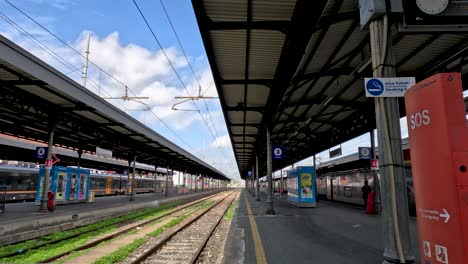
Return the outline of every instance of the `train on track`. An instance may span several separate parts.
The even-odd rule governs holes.
[[[39,169],[36,167],[21,167],[0,165],[0,187],[6,187],[6,201],[11,202],[34,201],[36,196],[37,182]],[[91,169],[90,182],[90,191],[95,193],[96,196],[117,195],[125,195],[127,192],[127,175],[123,175],[103,173],[98,173]],[[164,182],[165,184],[164,174],[159,174],[155,177],[152,175],[147,177],[135,176],[135,193],[164,192]],[[169,187],[171,187],[171,181],[169,181]],[[130,186],[131,184],[131,177],[130,179]]]
[[[336,170],[324,172],[317,171],[317,177],[316,181],[317,187],[317,195],[319,199],[325,199],[340,202],[359,205],[364,205],[361,189],[367,179],[371,188],[374,191],[374,181],[372,171],[368,168],[355,168],[357,169],[340,170]],[[409,213],[415,216],[416,208],[412,174],[410,165],[406,165],[404,168],[408,201]],[[376,177],[380,177],[379,172]]]

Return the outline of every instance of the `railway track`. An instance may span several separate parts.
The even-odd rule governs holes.
[[[138,226],[139,227],[149,225],[170,215],[175,214],[191,213],[194,210],[189,208],[208,200],[220,194],[218,193],[181,205],[180,205],[166,212],[151,219],[142,221],[136,221],[140,218],[156,213],[154,211],[132,217],[123,221],[112,223],[108,225],[90,229],[76,234],[38,244],[21,250],[22,251],[13,251],[6,254],[0,255],[0,259],[3,259],[23,254],[28,251],[31,251],[72,239],[98,230],[113,225],[119,225],[118,231],[94,240],[81,246],[40,261],[42,263],[50,263],[64,256],[71,254],[72,252],[79,251],[95,247],[101,243],[123,235],[132,231]]]
[[[238,191],[232,193],[208,208],[189,221],[178,227],[162,238],[159,242],[144,250],[143,253],[129,263],[135,264],[144,263],[176,264],[181,263],[196,263],[212,235],[223,218],[230,206],[236,199]]]

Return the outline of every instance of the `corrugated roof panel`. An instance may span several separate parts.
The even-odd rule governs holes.
[[[266,21],[273,20],[277,21],[282,20],[289,20],[293,13],[296,4],[296,0],[274,0],[276,1],[268,0],[257,0],[252,2],[252,8],[253,18],[252,16],[253,21]]]
[[[285,37],[281,32],[265,30],[252,30],[251,33],[249,67],[249,79],[273,79],[281,53]]]
[[[335,61],[338,59],[342,58],[344,56],[349,54],[353,57],[357,55],[361,55],[360,52],[354,53],[355,54],[350,54],[353,50],[361,44],[365,39],[369,39],[369,32],[367,31],[361,30],[360,25],[358,24],[351,35],[346,41],[346,43],[337,54],[334,60]],[[344,59],[343,62],[345,61]]]
[[[228,111],[227,114],[229,121],[234,124],[243,124],[244,122],[244,112],[242,111]]]
[[[419,45],[423,42],[431,38],[431,34],[420,34],[416,35],[407,35],[402,38],[397,44],[393,46],[393,50],[394,60],[397,65],[403,58],[404,58],[409,54],[418,48]]]
[[[304,53],[305,54],[307,55],[311,53],[311,51],[316,44],[320,35],[323,30],[321,29],[322,30],[315,31],[308,42],[307,46]],[[305,66],[307,56],[303,56],[301,60],[297,69],[300,70],[307,66],[306,64]]]
[[[341,6],[339,10],[339,12],[343,12],[355,10],[359,10],[359,0],[345,0]]]
[[[230,0],[217,0],[213,1],[211,0],[209,1],[203,1],[203,5],[207,14],[209,18],[215,22],[220,21],[247,21],[247,0],[238,0],[234,1]]]
[[[247,96],[247,106],[250,107],[258,107],[265,106],[270,92],[270,88],[266,86],[260,85],[248,85]]]
[[[336,3],[337,2],[339,1],[335,0],[330,0],[328,1],[327,2],[327,3],[323,12],[323,15],[327,15],[331,14]]]
[[[106,119],[101,117],[100,116],[93,113],[89,111],[74,111],[74,113],[87,118],[97,123],[107,123],[109,120]]]
[[[342,100],[351,100],[360,94],[362,95],[360,96],[365,96],[364,85],[364,80],[359,80],[354,83],[354,84],[341,94],[338,98]]]
[[[304,105],[299,105],[297,108],[296,113],[295,111],[294,117],[300,117],[309,106],[308,104],[302,104]]]
[[[303,99],[304,95],[304,94],[307,90],[309,86],[307,85],[305,85],[298,88],[293,92],[291,97],[289,101],[289,103],[293,102],[297,102]]]
[[[333,120],[336,121],[342,121],[344,120],[350,116],[351,116],[353,112],[349,111],[344,111],[337,114],[337,115],[333,117]]]
[[[343,37],[351,28],[353,21],[344,21],[339,23],[331,25],[328,29],[326,34],[320,45],[306,69],[304,73],[309,73],[316,72],[320,71],[330,58],[331,55],[335,48],[339,43]]]
[[[304,98],[306,99],[310,99],[315,98],[318,94],[324,87],[333,77],[329,76],[325,77],[321,77]]]
[[[329,87],[328,86],[324,94],[328,97],[331,97],[336,96],[342,91],[343,87],[349,84],[355,78],[352,76],[340,76],[340,77],[334,80]]]
[[[399,72],[405,72],[414,71],[430,62],[432,59],[441,55],[448,51],[450,51],[452,46],[453,46],[465,38],[468,44],[468,34],[460,34],[458,35],[443,35],[434,41],[428,46],[419,52],[407,62],[399,67]]]
[[[261,122],[263,115],[261,113],[253,111],[246,111],[246,123],[249,124],[259,124]]]
[[[217,54],[216,59],[220,76],[224,79],[243,79],[245,76],[245,69],[246,35],[247,30],[238,30],[218,31],[210,31],[214,52]]]
[[[75,105],[66,100],[61,97],[58,96],[45,90],[41,87],[29,85],[18,85],[15,87],[17,87],[28,92],[40,97],[57,105],[66,107],[69,106],[73,106]]]
[[[223,85],[222,88],[224,96],[224,100],[225,100],[227,106],[231,106],[233,107],[244,103],[244,92],[245,88],[244,85]]]

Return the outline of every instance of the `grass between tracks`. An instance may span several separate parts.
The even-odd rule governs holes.
[[[69,240],[58,242],[58,243],[39,248],[36,250],[27,251],[26,253],[7,258],[0,259],[0,262],[5,263],[36,263],[55,256],[73,249],[78,247],[84,244],[91,239],[95,237],[114,230],[117,228],[113,226],[111,227],[107,227],[100,230],[91,232],[78,237],[73,238]]]
[[[93,263],[95,264],[111,264],[122,261],[129,255],[138,248],[148,241],[149,237],[144,237],[139,239],[138,239],[129,244],[106,256],[100,258]],[[182,215],[170,221],[162,226],[158,228],[154,231],[147,234],[148,236],[155,237],[159,236],[161,234],[166,230],[178,224],[191,215],[196,212],[210,206],[214,204],[214,201],[204,201],[201,203],[187,208],[193,207],[195,210],[188,213]]]
[[[236,199],[237,200],[233,202],[230,206],[228,210],[224,216],[225,219],[231,220],[233,218],[236,206],[237,206],[238,200]]]
[[[84,244],[97,235],[102,235],[111,232],[117,228],[117,224],[130,219],[139,220],[147,220],[165,213],[182,202],[180,201],[169,203],[157,208],[151,208],[138,212],[110,219],[89,225],[69,230],[58,232],[23,242],[15,244],[0,247],[0,262],[29,262],[40,261],[60,254],[78,247]],[[73,238],[49,245],[45,248],[29,249],[38,245],[43,245],[79,234],[94,229],[98,230],[78,236]],[[15,252],[24,253],[19,255],[5,258],[1,256]],[[30,259],[30,258],[35,260],[26,261],[26,259]]]
[[[108,255],[101,258],[94,262],[94,264],[100,264],[115,263],[119,262],[123,260],[131,253],[145,243],[149,239],[145,237],[138,239],[127,245]]]

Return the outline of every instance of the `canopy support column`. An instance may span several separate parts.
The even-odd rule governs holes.
[[[271,215],[275,214],[275,211],[273,205],[272,193],[273,189],[272,183],[272,152],[271,154],[272,149],[271,142],[270,133],[270,129],[268,126],[266,129],[266,134],[267,140],[266,138],[267,152],[267,175],[268,181],[267,202],[268,205],[266,213]]]
[[[49,138],[48,143],[48,147],[46,160],[44,177],[43,186],[43,190],[40,208],[39,210],[43,212],[47,212],[48,210],[47,206],[50,181],[50,176],[51,166],[48,166],[47,162],[48,160],[50,161],[52,157],[53,143],[56,124],[55,118],[51,116],[49,116],[48,123],[48,134]]]
[[[409,230],[409,221],[406,185],[403,166],[398,98],[389,98],[377,97],[375,101],[376,122],[377,126],[378,134],[380,170],[382,182],[381,183],[382,215],[384,246],[384,263],[414,263],[414,259]],[[392,47],[392,40],[391,23],[389,23],[388,15],[372,21],[370,25],[370,31],[373,77],[396,77]]]

